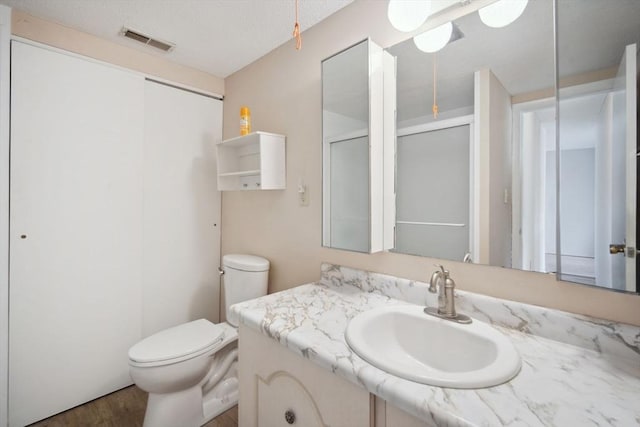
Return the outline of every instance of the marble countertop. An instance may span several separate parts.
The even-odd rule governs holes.
[[[465,390],[429,386],[402,379],[376,368],[356,355],[345,342],[344,333],[349,320],[363,311],[384,305],[416,303],[424,304],[426,286],[418,282],[393,282],[394,278],[323,264],[323,278],[319,281],[232,306],[230,316],[236,316],[240,322],[272,338],[291,350],[333,373],[364,388],[399,408],[431,424],[441,426],[493,426],[500,425],[555,426],[631,426],[640,425],[640,328],[593,319],[490,298],[461,292],[459,310],[491,324],[511,339],[522,357],[522,370],[513,380],[501,385],[483,389]],[[498,321],[500,309],[495,307],[503,307],[516,322],[512,325],[506,320]],[[551,334],[534,334],[536,327],[548,322],[547,330],[556,330]],[[567,336],[567,343],[556,339]]]

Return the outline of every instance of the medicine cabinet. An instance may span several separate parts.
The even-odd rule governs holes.
[[[367,39],[322,61],[323,193],[323,246],[360,252],[371,253],[393,248],[395,213],[394,178],[395,132],[395,59],[371,40]]]

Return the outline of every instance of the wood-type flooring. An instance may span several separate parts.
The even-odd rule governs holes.
[[[142,427],[147,400],[147,393],[133,385],[48,418],[30,425],[30,427],[91,427],[95,426],[106,427]],[[205,427],[238,427],[238,414],[237,405],[205,424]]]

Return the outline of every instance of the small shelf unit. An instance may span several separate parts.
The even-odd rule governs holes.
[[[285,136],[266,132],[255,132],[250,134],[223,141],[216,146],[217,156],[217,166],[218,170],[217,183],[219,191],[254,190],[270,190],[285,189],[286,184],[285,163]]]

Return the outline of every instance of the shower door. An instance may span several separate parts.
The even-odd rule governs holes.
[[[399,136],[397,144],[397,202],[396,239],[395,251],[416,255],[462,261],[470,250],[470,132],[470,125],[468,124]]]

